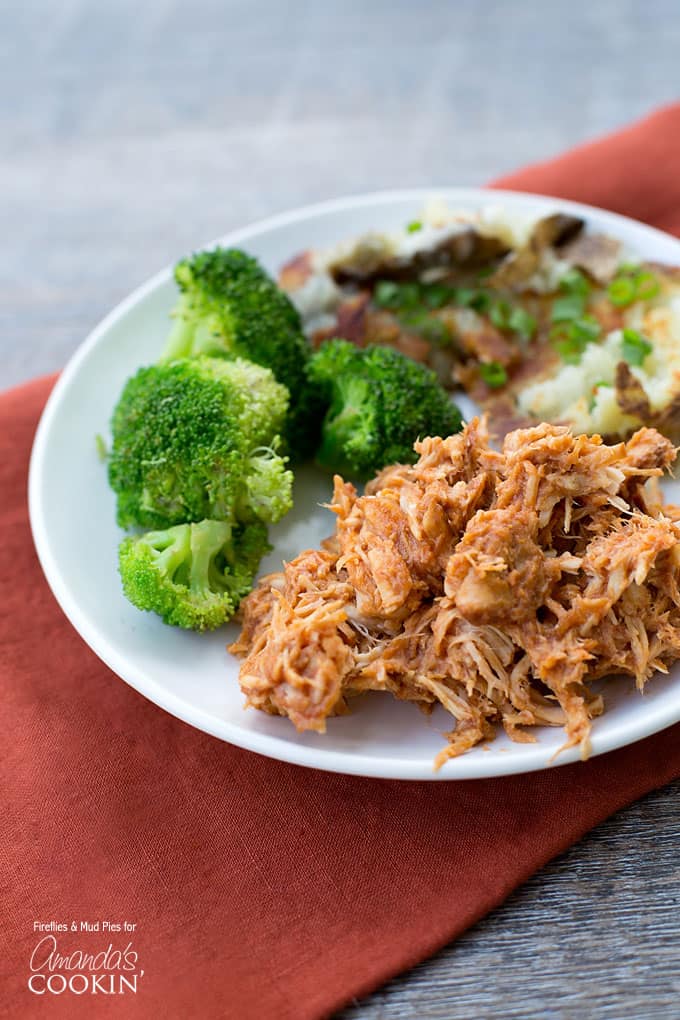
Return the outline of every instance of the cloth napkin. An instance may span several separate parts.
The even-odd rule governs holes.
[[[71,629],[48,589],[33,550],[26,508],[27,465],[34,429],[53,380],[44,377],[0,397],[0,575],[3,585],[0,619],[0,724],[1,751],[0,912],[3,936],[0,957],[0,1016],[199,1018],[315,1020],[373,989],[438,949],[501,902],[520,883],[611,813],[680,775],[680,726],[586,763],[517,777],[453,783],[379,781],[323,773],[272,761],[197,732],[147,701],[110,672]],[[499,181],[498,185],[592,202],[680,233],[680,105],[665,109],[620,133]],[[67,924],[69,931],[55,933],[59,953],[108,951],[112,974],[119,974],[113,953],[137,953],[138,990],[121,996],[81,989],[42,996],[28,992],[29,962],[40,937],[34,922]],[[132,932],[73,933],[69,926],[84,920],[136,925]]]

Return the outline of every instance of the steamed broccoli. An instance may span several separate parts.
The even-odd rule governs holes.
[[[119,568],[124,590],[129,600],[140,609],[156,612],[168,624],[201,631],[218,627],[233,616],[241,599],[251,590],[255,574],[262,555],[269,550],[266,527],[259,522],[233,528],[227,521],[203,520],[198,523],[182,524],[163,530],[125,538],[119,547]]]
[[[416,459],[412,444],[419,438],[431,435],[446,436],[461,429],[461,415],[437,380],[435,373],[389,347],[371,346],[361,349],[344,340],[335,338],[324,342],[310,360],[307,371],[310,381],[318,385],[330,404],[322,428],[321,444],[316,456],[320,465],[358,479],[368,479],[386,465],[397,462],[413,463]]]
[[[117,495],[117,521],[123,528],[134,524],[153,529],[208,518],[246,523],[254,519],[273,523],[291,508],[292,473],[286,468],[286,459],[277,453],[278,436],[284,424],[289,394],[268,369],[243,361],[200,357],[140,369],[126,384],[111,420],[113,440],[108,466],[110,483]]]
[[[239,250],[218,248],[197,253],[177,264],[174,275],[182,293],[171,315],[176,320],[160,363],[197,355],[222,356],[238,356],[270,368],[277,380],[289,389],[291,400],[286,433],[292,455],[300,458],[312,452],[316,438],[314,430],[319,409],[306,383],[305,368],[309,353],[297,310],[284,292],[279,289],[254,258]]]

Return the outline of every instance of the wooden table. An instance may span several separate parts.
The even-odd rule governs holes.
[[[388,187],[428,184],[477,184],[525,162],[547,157],[677,97],[680,20],[676,1],[570,3],[376,0],[249,2],[126,0],[24,2],[7,6],[3,27],[0,193],[4,231],[0,254],[0,378],[3,386],[60,367],[94,324],[137,283],[201,242],[269,213],[336,195]],[[680,952],[678,948],[678,834],[680,819],[677,784],[648,797],[606,823],[533,879],[494,914],[441,954],[342,1015],[348,1020],[519,1018],[680,1018]]]

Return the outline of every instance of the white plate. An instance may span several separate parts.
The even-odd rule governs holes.
[[[416,707],[374,693],[356,701],[351,715],[329,720],[327,734],[298,734],[287,720],[244,709],[237,681],[238,663],[224,648],[237,632],[235,626],[202,636],[167,627],[154,616],[137,611],[122,597],[115,556],[120,535],[114,521],[114,499],[95,447],[95,433],[107,434],[110,414],[125,381],[140,365],[156,361],[168,331],[168,314],[177,296],[170,269],[166,269],[128,297],[93,331],[68,364],[49,399],[37,431],[30,468],[29,503],[34,540],[48,582],[71,623],[102,660],[124,680],[162,708],[199,729],[234,744],[274,758],[321,769],[377,777],[407,779],[457,779],[498,776],[565,764],[579,757],[575,748],[550,761],[565,739],[562,729],[538,729],[536,744],[513,744],[503,735],[433,771],[433,758],[444,745],[443,731],[451,728],[451,719],[440,709],[428,720]],[[221,238],[221,243],[243,246],[273,272],[290,256],[309,247],[325,246],[370,229],[399,227],[413,219],[428,196],[441,195],[453,206],[467,209],[495,203],[539,213],[559,209],[585,217],[589,225],[618,237],[644,257],[680,264],[680,241],[644,225],[585,205],[517,193],[463,189],[431,189],[379,193],[324,203],[278,216]],[[668,677],[656,676],[640,696],[630,680],[606,683],[606,713],[593,723],[593,755],[642,739],[680,719],[680,669]],[[333,530],[333,515],[317,506],[330,496],[329,479],[309,468],[297,478],[295,510],[272,531],[276,550],[262,566],[269,571]]]

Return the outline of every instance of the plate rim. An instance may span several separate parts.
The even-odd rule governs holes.
[[[43,503],[44,464],[51,427],[84,360],[119,320],[172,277],[173,265],[167,265],[129,293],[96,324],[72,354],[60,374],[41,413],[31,449],[28,478],[28,505],[30,526],[38,558],[48,584],[60,608],[81,638],[115,675],[161,709],[197,729],[233,745],[279,761],[325,771],[372,778],[420,781],[450,781],[491,778],[561,767],[580,760],[579,747],[569,748],[548,761],[549,750],[528,760],[509,756],[500,770],[495,756],[465,754],[446,763],[437,773],[420,758],[368,757],[364,755],[290,742],[277,736],[244,728],[229,720],[218,721],[202,708],[196,708],[159,685],[144,669],[135,667],[85,615],[62,576],[51,546]],[[406,201],[421,203],[432,196],[482,205],[507,202],[519,206],[553,207],[585,216],[593,214],[617,227],[640,229],[661,243],[675,242],[680,260],[680,239],[643,222],[600,207],[539,193],[480,187],[423,186],[403,189],[390,189],[354,194],[301,206],[260,219],[218,237],[194,250],[199,250],[221,244],[236,245],[264,233],[327,214]],[[645,715],[646,726],[636,726],[634,721],[599,735],[596,726],[591,736],[592,758],[642,740],[680,721],[680,695],[674,713],[658,710]]]

